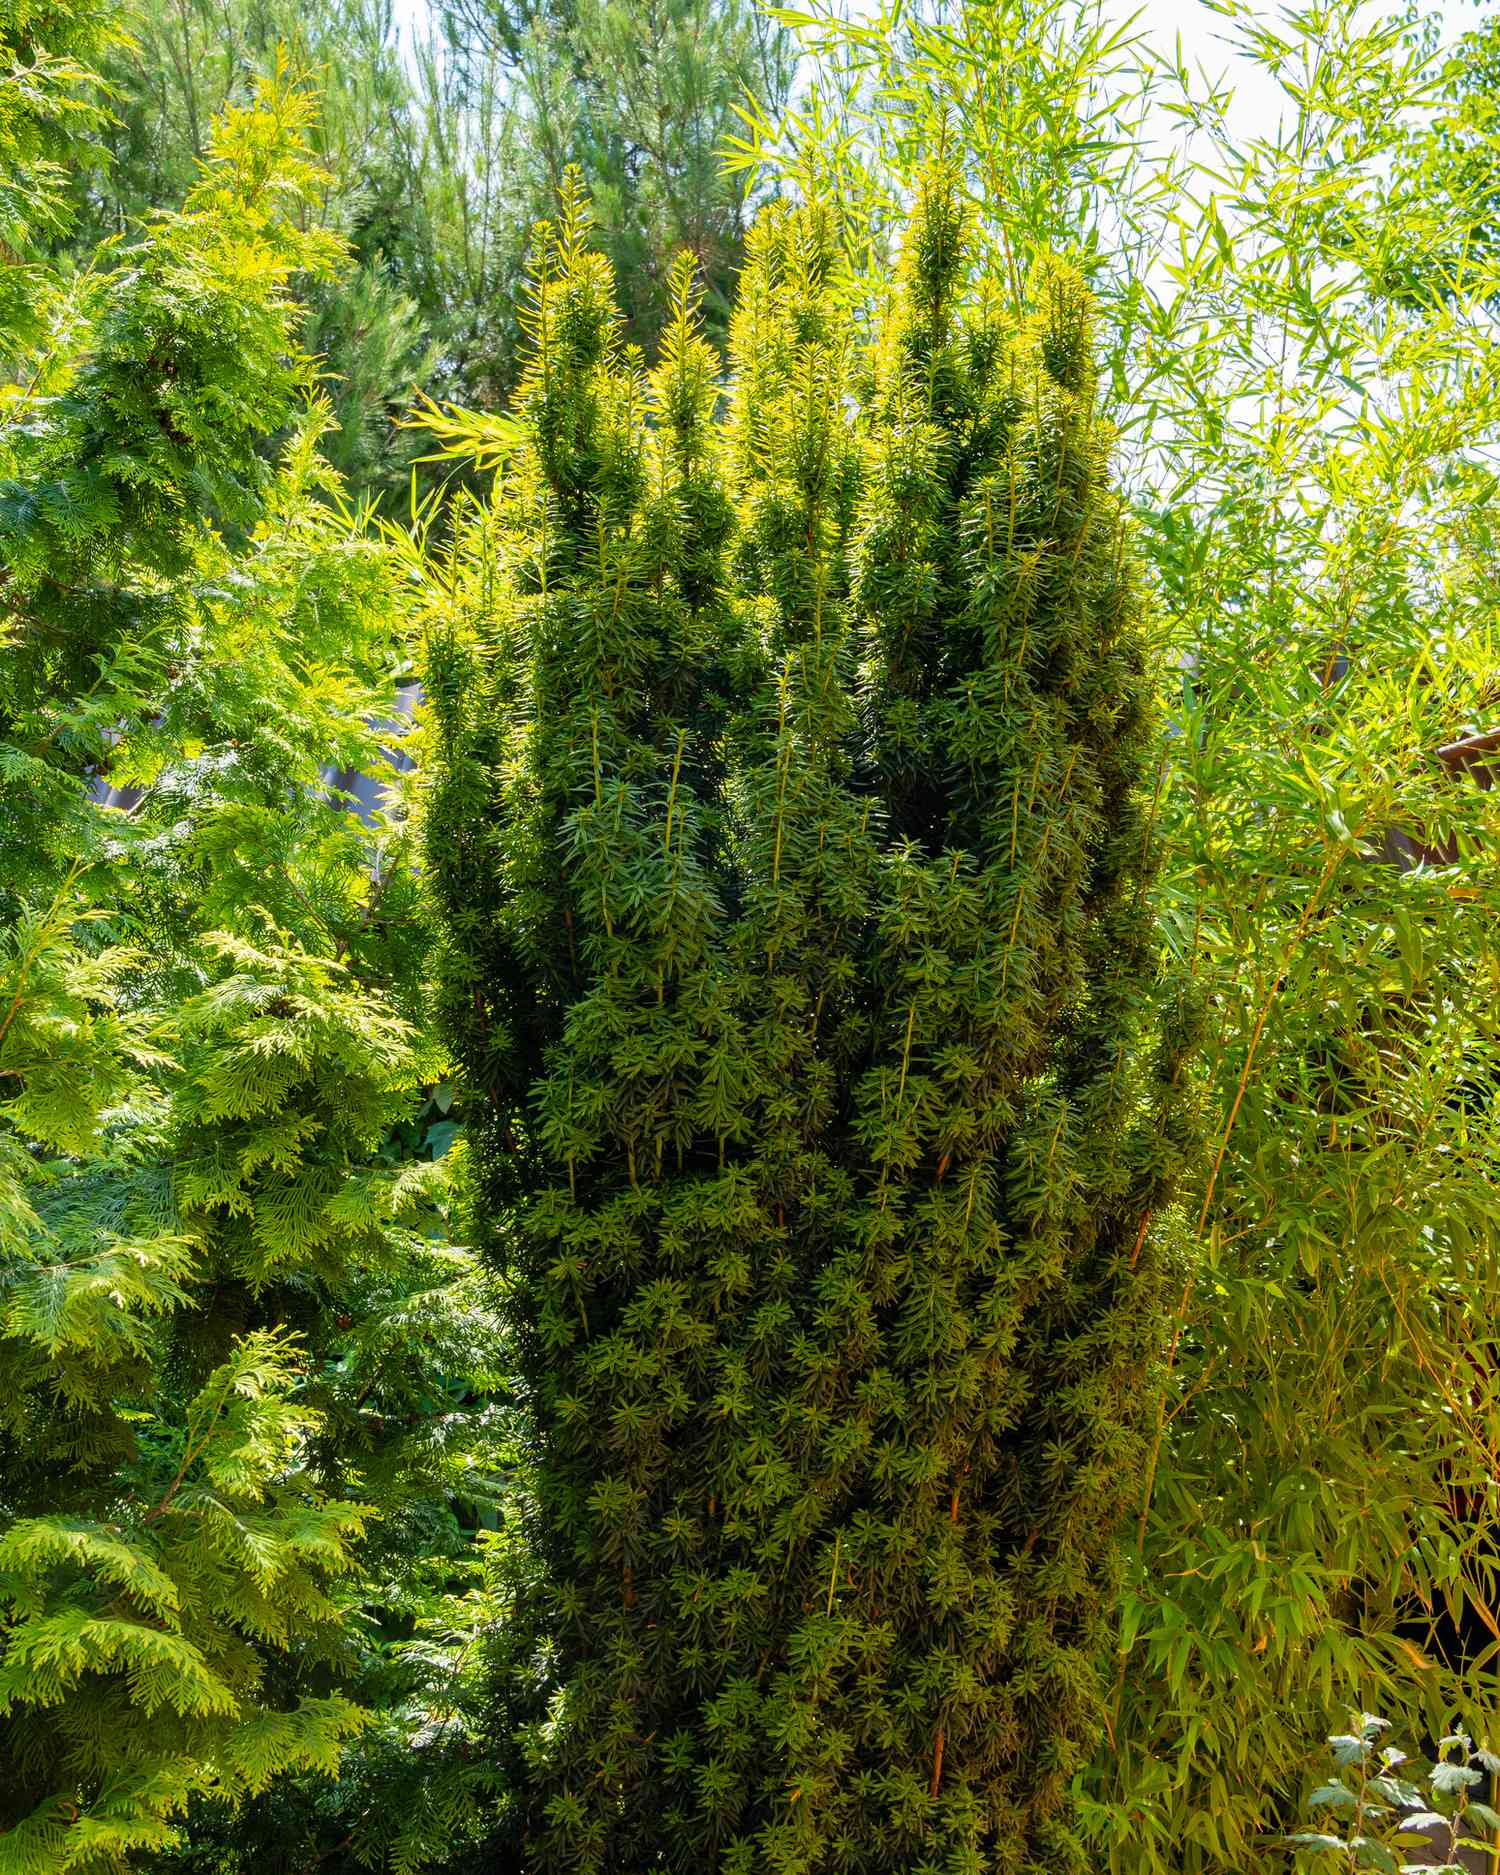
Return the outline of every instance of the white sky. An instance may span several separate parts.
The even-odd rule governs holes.
[[[1213,77],[1227,71],[1233,79],[1235,109],[1253,129],[1257,116],[1276,109],[1278,94],[1274,81],[1261,69],[1233,54],[1224,42],[1232,30],[1230,20],[1199,0],[1123,0],[1116,9],[1119,17],[1137,16],[1142,30],[1162,51],[1169,51],[1179,34],[1188,65],[1201,65]],[[1422,15],[1442,18],[1444,42],[1479,24],[1486,10],[1474,0],[1423,0]],[[1272,22],[1288,8],[1263,2],[1253,9],[1260,18]]]

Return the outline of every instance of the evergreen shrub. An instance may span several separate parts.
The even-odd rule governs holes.
[[[0,1875],[173,1867],[190,1813],[199,1838],[271,1787],[348,1791],[351,1839],[400,1724],[372,1711],[423,1680],[397,1656],[466,1549],[451,1505],[488,1496],[494,1449],[478,1393],[494,1382],[482,1286],[461,1250],[440,1241],[446,1168],[400,1142],[442,1066],[413,1025],[423,932],[397,810],[358,823],[320,779],[329,759],[374,774],[398,655],[398,560],[356,527],[317,448],[328,415],[295,344],[294,278],[327,270],[338,244],[298,231],[321,174],[309,161],[307,95],[282,82],[224,116],[183,210],[159,215],[73,280],[39,263],[29,271],[28,316],[0,330],[0,1063]],[[61,50],[16,41],[15,10],[0,5],[0,147],[39,200],[56,182],[13,106],[33,81],[87,97],[66,8],[21,9]],[[401,1850],[432,1843],[433,1818],[407,1815],[389,1832]],[[321,1857],[310,1828],[276,1855]],[[451,1778],[443,1842],[470,1782]]]
[[[732,333],[728,422],[685,272],[658,368],[623,346],[609,279],[574,191],[540,237],[529,311],[530,356],[492,501],[474,504],[429,646],[438,743],[428,854],[445,921],[442,1007],[469,1085],[475,1204],[518,1346],[534,1478],[525,1514],[539,1568],[499,1666],[500,1729],[516,1741],[525,1866],[549,1872],[1082,1869],[1068,1789],[1100,1732],[1121,1520],[1144,1467],[1162,1344],[1172,1191],[1194,1141],[1181,1070],[1195,1024],[1159,978],[1149,905],[1154,724],[1144,610],[1095,402],[1088,295],[1065,268],[1044,271],[1021,321],[969,289],[954,176],[939,162],[922,183],[884,330],[867,353],[844,311],[833,218],[817,203],[771,211],[755,231]]]

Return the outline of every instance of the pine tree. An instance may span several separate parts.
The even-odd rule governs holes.
[[[775,112],[787,97],[796,65],[791,34],[745,0],[650,0],[634,6],[606,0],[442,0],[435,12],[442,21],[465,107],[504,98],[504,159],[492,179],[498,198],[484,222],[509,297],[515,299],[531,218],[546,213],[568,166],[576,166],[594,201],[597,244],[612,264],[626,336],[652,358],[673,317],[673,257],[686,249],[698,261],[706,331],[722,347],[754,197],[745,177],[727,174],[720,156],[726,138],[741,127],[736,112],[748,96]]]
[[[709,389],[680,315],[649,400],[615,340],[606,276],[571,212],[542,264],[517,462],[476,524],[462,623],[434,646],[443,763],[429,833],[448,926],[448,1019],[484,1120],[477,1200],[505,1275],[525,1370],[535,1472],[539,1657],[508,1659],[513,1720],[550,1684],[548,1715],[524,1725],[526,1852],[545,1870],[1078,1867],[1066,1786],[1092,1742],[1113,1600],[1114,1540],[1160,1333],[1160,1224],[1190,1137],[1176,1080],[1191,1024],[1158,1018],[1145,891],[1152,852],[1141,787],[1152,736],[1139,600],[1093,403],[1086,296],[1062,271],[1038,282],[1036,312],[1020,323],[966,297],[954,177],[937,168],[915,209],[897,299],[870,370],[858,367],[837,292],[833,230],[817,207],[772,216],[756,234],[731,343],[736,389],[721,451],[684,446],[703,430]],[[672,523],[729,495],[739,512],[735,534]]]

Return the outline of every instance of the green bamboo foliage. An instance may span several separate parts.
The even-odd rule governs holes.
[[[821,208],[777,209],[756,229],[733,332],[730,419],[712,441],[713,378],[681,284],[671,343],[648,388],[615,346],[606,274],[585,248],[576,204],[544,239],[517,460],[475,526],[460,594],[468,619],[434,635],[443,753],[429,842],[448,916],[448,1015],[479,1099],[479,1203],[508,1280],[532,1414],[544,1651],[502,1692],[516,1717],[537,1686],[554,1688],[546,1715],[524,1726],[523,1832],[538,1869],[1030,1869],[1078,1867],[1065,1790],[1098,1733],[1122,1482],[1144,1463],[1141,1421],[1161,1332],[1159,1228],[1190,1135],[1175,1084],[1190,1025],[1158,1020],[1144,889],[1151,847],[1140,783],[1153,740],[1133,571],[1092,405],[1087,301],[1067,275],[1049,276],[1022,331],[966,306],[951,175],[937,169],[917,204],[895,307],[871,367],[859,361],[835,276],[836,231]]]
[[[938,138],[960,151],[973,207],[972,264],[1008,297],[1039,252],[1075,253],[1100,304],[1101,387],[1178,672],[1158,818],[1165,861],[1154,891],[1162,940],[1201,986],[1213,1016],[1203,1065],[1212,1141],[1191,1204],[1198,1245],[1179,1283],[1150,1457],[1133,1512],[1109,1730],[1083,1783],[1094,1856],[1113,1875],[1212,1875],[1254,1867],[1324,1772],[1323,1740],[1357,1709],[1385,1714],[1406,1738],[1494,1734],[1495,1553],[1488,1495],[1495,1472],[1496,896],[1500,801],[1482,736],[1496,727],[1491,439],[1496,431],[1494,168],[1483,36],[1453,39],[1437,14],[1343,0],[1310,13],[1243,9],[1205,62],[1148,18],[1118,32],[1083,2],[894,4],[850,18],[818,5],[799,29],[810,82],[797,111],[756,126],[745,153],[791,181],[813,170],[849,205],[867,305],[885,294],[884,243]]]

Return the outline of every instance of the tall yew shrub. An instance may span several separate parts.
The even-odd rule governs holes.
[[[1160,1218],[1190,1138],[1176,1083],[1191,1024],[1161,1013],[1147,910],[1151,712],[1131,555],[1093,405],[1088,299],[1067,273],[1046,274],[1020,327],[970,301],[952,176],[938,167],[920,192],[883,338],[867,359],[842,307],[834,230],[820,207],[775,210],[756,230],[733,330],[729,420],[714,425],[715,383],[684,280],[660,369],[643,378],[574,201],[542,242],[513,457],[458,549],[430,659],[441,734],[428,849],[447,919],[446,1012],[474,1094],[475,1205],[509,1289],[536,1465],[530,1518],[541,1570],[518,1627],[538,1640],[500,1689],[526,1761],[519,1812],[530,1866],[561,1871],[1047,1869],[1082,1866],[1067,1818],[1067,1784],[1098,1734],[1122,1491],[1145,1462],[1142,1422],[1162,1333]]]

